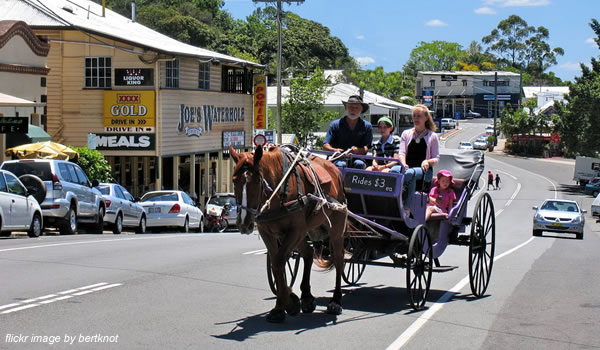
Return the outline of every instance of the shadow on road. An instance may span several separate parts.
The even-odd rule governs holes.
[[[580,186],[576,184],[559,184],[557,188],[557,190],[561,192],[575,195],[579,195],[583,194],[583,187]]]

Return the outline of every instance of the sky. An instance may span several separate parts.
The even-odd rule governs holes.
[[[565,81],[581,75],[580,62],[589,65],[591,57],[600,57],[600,51],[592,39],[595,35],[590,25],[592,17],[600,21],[600,0],[390,0],[306,0],[302,3],[283,4],[283,8],[328,27],[332,35],[341,39],[353,57],[360,63],[363,69],[372,69],[381,65],[386,72],[401,71],[411,52],[421,42],[430,42],[437,40],[460,43],[465,50],[473,39],[481,44],[481,39],[497,27],[498,23],[513,14],[518,15],[531,26],[545,26],[549,31],[549,43],[552,48],[561,47],[565,52],[564,56],[558,56],[557,64],[547,69]],[[264,7],[265,3],[255,3],[251,0],[225,0],[225,8],[235,19],[244,19],[258,7]]]

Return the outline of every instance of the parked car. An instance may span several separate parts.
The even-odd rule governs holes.
[[[215,193],[209,197],[206,206],[206,211],[205,216],[207,219],[209,215],[216,216],[220,216],[226,204],[230,205],[229,206],[229,212],[222,218],[228,223],[226,228],[236,225],[237,215],[237,203],[235,197],[233,193]]]
[[[485,133],[486,136],[490,136],[494,135],[494,128],[492,127],[487,127]]]
[[[147,227],[151,227],[155,228],[160,227],[177,227],[183,232],[189,232],[191,227],[203,233],[204,228],[204,220],[202,211],[191,198],[188,194],[182,191],[174,190],[150,191],[143,195],[139,203],[145,210],[147,217]]]
[[[441,127],[447,129],[452,129],[456,128],[456,122],[454,119],[450,118],[442,118],[441,121]]]
[[[473,150],[473,146],[470,142],[464,141],[460,141],[459,144],[458,149],[465,150]]]
[[[145,233],[147,225],[146,214],[143,207],[136,202],[131,194],[121,185],[113,183],[100,183],[96,188],[102,193],[106,207],[106,212],[104,218],[105,225],[110,227],[114,234],[121,234],[124,227],[134,228],[137,233]]]
[[[539,208],[535,206],[532,208],[536,211],[533,220],[533,236],[541,236],[543,231],[574,233],[578,239],[583,239],[585,219],[584,215],[587,211],[580,209],[576,201],[561,199],[546,199]]]
[[[102,233],[104,224],[105,203],[101,193],[93,186],[83,171],[77,164],[68,161],[51,159],[22,159],[4,161],[0,168],[11,172],[20,178],[24,175],[35,175],[41,179],[45,187],[45,194],[38,198],[43,215],[44,224],[48,226],[57,227],[61,234],[76,234],[80,223],[89,223],[93,233]],[[95,179],[94,184],[98,183]]]
[[[592,216],[599,216],[600,218],[600,194],[598,194],[594,200],[591,205],[591,212]]]
[[[484,150],[488,148],[488,141],[487,137],[483,136],[485,137],[480,137],[476,139],[473,143],[473,148],[479,150]]]
[[[4,170],[0,170],[0,236],[10,236],[12,231],[27,231],[29,237],[39,237],[43,229],[43,221],[42,210],[38,202],[21,181],[11,172]]]
[[[584,189],[584,193],[592,196],[595,197],[600,193],[600,178],[596,177],[589,181],[590,182],[585,185]]]
[[[470,109],[465,115],[467,119],[477,118],[481,118],[482,117],[480,113],[474,112],[473,113]]]

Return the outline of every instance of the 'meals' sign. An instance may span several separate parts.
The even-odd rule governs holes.
[[[244,121],[244,107],[216,107],[212,105],[190,106],[181,103],[180,108],[180,115],[177,127],[177,132],[189,136],[195,136],[199,137],[209,133],[212,129],[214,124],[236,124]]]
[[[138,150],[142,151],[151,150],[155,150],[155,134],[95,134],[95,145],[88,145],[89,148],[100,150]]]
[[[115,68],[115,86],[153,86],[153,69],[132,68],[122,69]]]

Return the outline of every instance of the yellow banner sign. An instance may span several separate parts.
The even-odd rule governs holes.
[[[254,129],[267,129],[267,107],[266,84],[266,76],[255,76],[254,79]]]
[[[133,91],[104,91],[104,127],[155,127],[155,91]]]

